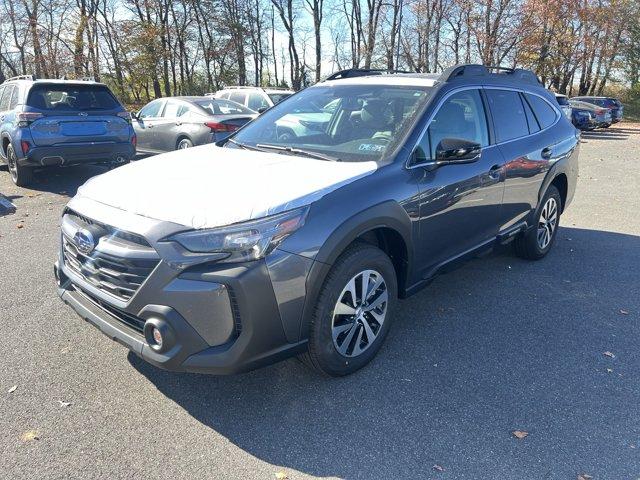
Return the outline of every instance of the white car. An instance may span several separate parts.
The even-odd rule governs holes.
[[[247,86],[230,86],[218,91],[213,94],[206,95],[212,95],[216,98],[221,98],[230,100],[245,106],[250,109],[255,111],[261,113],[293,94],[294,91],[275,87],[267,88]]]

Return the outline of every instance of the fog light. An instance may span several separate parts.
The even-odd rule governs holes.
[[[152,333],[153,339],[156,345],[160,348],[162,347],[163,343],[163,338],[161,333],[159,329],[154,327],[152,330]]]

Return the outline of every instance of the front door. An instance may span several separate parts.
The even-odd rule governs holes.
[[[148,104],[138,113],[137,117],[133,122],[134,129],[137,136],[137,147],[139,151],[152,152],[156,150],[153,147],[154,142],[155,128],[160,121],[165,100],[154,100]]]
[[[445,99],[433,118],[418,148],[418,156],[423,155],[423,161],[435,160],[438,147],[445,138],[471,141],[482,147],[479,156],[468,163],[454,163],[437,166],[418,167],[424,170],[420,188],[420,242],[418,255],[423,278],[429,277],[441,265],[483,244],[496,238],[499,229],[500,213],[504,191],[504,159],[498,147],[490,144],[488,122],[482,95],[479,89],[467,89],[452,94]]]

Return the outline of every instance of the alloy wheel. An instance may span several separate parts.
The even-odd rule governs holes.
[[[178,146],[178,149],[185,149],[190,148],[190,145],[188,140],[182,139]]]
[[[355,357],[361,354],[371,346],[380,332],[388,311],[388,289],[385,281],[381,274],[374,270],[366,270],[357,274],[349,281],[340,294],[334,308],[332,322],[332,336],[334,346],[339,353],[346,357]]]
[[[557,225],[558,213],[558,205],[556,199],[553,197],[549,197],[545,203],[541,211],[538,224],[537,237],[538,245],[542,251],[548,246],[552,239]]]

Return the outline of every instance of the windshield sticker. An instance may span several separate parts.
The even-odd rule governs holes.
[[[386,148],[387,147],[383,145],[373,144],[360,144],[358,148],[359,151],[376,152],[383,152]]]

